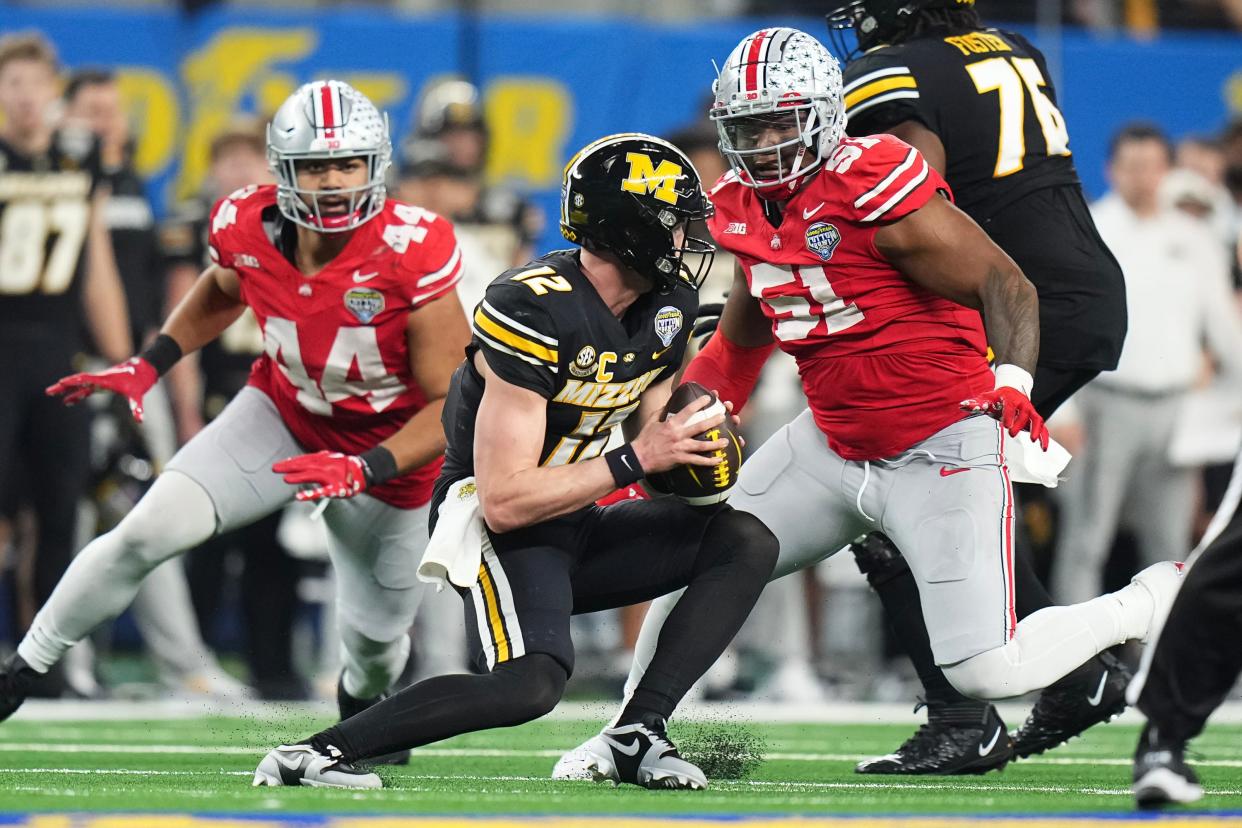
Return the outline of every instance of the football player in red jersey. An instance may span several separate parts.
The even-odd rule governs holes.
[[[712,114],[732,170],[713,188],[712,236],[739,259],[735,279],[716,334],[688,366],[684,377],[714,389],[741,410],[768,355],[778,346],[796,359],[810,408],[767,441],[743,466],[731,505],[759,517],[781,541],[774,578],[817,563],[865,531],[881,529],[902,549],[916,578],[933,653],[954,686],[967,695],[989,699],[1015,696],[1046,686],[1106,647],[1147,635],[1152,617],[1168,608],[1180,580],[1179,567],[1166,562],[1143,571],[1124,589],[1082,604],[1044,609],[1017,623],[1013,610],[1011,476],[1054,483],[1046,428],[1028,398],[1038,351],[1038,305],[1034,289],[1011,259],[951,201],[948,185],[914,148],[889,135],[845,139],[841,78],[837,63],[817,40],[797,30],[774,27],[744,38],[722,66]],[[657,599],[640,636],[634,680],[676,595]],[[1000,723],[978,745],[981,758],[1009,739]],[[988,342],[999,366],[994,375],[987,365]],[[572,772],[572,754],[561,762],[561,776]]]
[[[305,84],[280,107],[268,129],[268,155],[278,184],[247,187],[218,202],[212,214],[209,242],[213,263],[168,318],[159,337],[142,354],[100,373],[73,375],[47,389],[74,404],[98,389],[123,394],[140,420],[143,396],[179,358],[213,340],[249,306],[262,325],[266,352],[254,363],[249,383],[214,421],[181,449],[137,506],[114,530],[96,539],[79,554],[0,675],[0,719],[20,706],[30,674],[45,671],[75,642],[129,605],[142,578],[158,564],[210,537],[271,513],[292,500],[326,500],[325,518],[339,583],[338,604],[345,665],[337,691],[343,718],[377,701],[403,668],[408,650],[406,630],[418,603],[416,565],[427,539],[428,503],[445,444],[440,415],[451,377],[471,336],[454,288],[461,274],[461,255],[450,223],[420,208],[387,200],[384,179],[391,152],[387,121],[368,99],[345,83],[332,80]]]

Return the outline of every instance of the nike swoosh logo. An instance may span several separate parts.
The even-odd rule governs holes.
[[[640,742],[637,738],[631,745],[624,745],[611,737],[606,735],[601,735],[602,740],[611,747],[616,750],[627,756],[632,756],[636,755],[640,748]]]
[[[998,727],[991,740],[986,745],[980,744],[978,747],[978,752],[980,756],[985,756],[994,748],[998,741],[1004,727]]]
[[[363,274],[356,270],[352,276],[354,282],[360,284],[368,281],[379,275],[378,272],[374,272],[367,274]]]
[[[286,786],[300,786],[303,781],[301,774],[307,759],[304,755],[290,762],[291,757],[287,757],[283,754],[277,753],[275,757],[282,783]]]
[[[810,210],[804,209],[802,213],[803,220],[808,220],[816,215],[826,204],[821,202],[818,206]]]
[[[956,468],[940,467],[939,473],[941,477],[947,477],[956,474],[972,470],[969,468]]]
[[[657,360],[671,349],[671,346],[670,346],[658,351],[653,352],[652,357],[653,360]]]
[[[1094,694],[1087,697],[1088,704],[1093,707],[1098,706],[1102,700],[1106,682],[1108,678],[1108,671],[1106,670],[1101,677],[1099,684]]]
[[[633,471],[633,470],[629,463],[628,456],[622,454],[621,459],[623,463],[628,470]]]

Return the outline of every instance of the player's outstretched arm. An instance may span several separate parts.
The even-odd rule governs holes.
[[[653,414],[633,441],[603,456],[563,466],[543,467],[539,465],[546,424],[547,401],[539,394],[503,380],[489,368],[481,355],[474,362],[485,378],[485,388],[476,419],[474,453],[476,482],[486,524],[495,532],[508,532],[567,514],[588,505],[616,489],[639,480],[644,474],[667,470],[679,464],[714,465],[718,460],[703,453],[727,447],[727,441],[701,442],[695,436],[723,421],[724,413],[692,425],[686,425],[692,415],[711,402],[706,395],[663,421]]]
[[[875,248],[902,273],[927,290],[981,311],[988,339],[997,359],[997,389],[969,402],[968,407],[998,416],[1013,436],[1025,429],[1046,448],[1049,439],[1042,421],[1029,400],[1039,348],[1039,314],[1037,292],[1014,261],[990,239],[974,221],[944,198],[932,198],[922,208],[875,232]]]
[[[705,346],[688,365],[681,379],[686,382],[693,381],[717,392],[722,400],[732,403],[732,412],[740,413],[755,385],[763,366],[775,346],[771,325],[757,300],[750,294],[745,275],[740,265],[735,265],[734,281],[723,309],[718,327]]]
[[[233,271],[216,266],[207,269],[197,283],[173,311],[158,337],[138,355],[103,371],[78,373],[62,379],[45,390],[49,395],[61,397],[66,404],[76,404],[98,390],[111,391],[126,397],[136,420],[141,422],[143,414],[143,399],[146,393],[181,357],[183,353],[196,350],[219,335],[238,318],[245,306],[241,300],[237,274]]]

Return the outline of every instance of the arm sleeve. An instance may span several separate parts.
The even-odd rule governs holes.
[[[411,306],[416,309],[455,288],[463,275],[462,254],[452,224],[438,215],[430,224],[426,238],[421,244],[411,245],[401,259],[399,265],[405,273],[410,294]]]
[[[944,180],[915,148],[890,135],[878,135],[857,142],[858,147],[867,142],[857,160],[853,164],[848,179],[857,221],[862,224],[882,225],[896,221],[918,210],[940,191],[952,199],[951,191]]]
[[[482,352],[490,368],[505,381],[538,393],[547,400],[556,394],[559,366],[559,358],[557,330],[550,313],[537,296],[522,285],[498,283],[489,287],[484,298],[474,310],[472,321],[474,342]]]

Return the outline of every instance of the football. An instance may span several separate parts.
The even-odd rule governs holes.
[[[723,460],[716,467],[681,465],[667,471],[647,475],[647,481],[654,490],[675,495],[690,504],[698,506],[715,504],[726,500],[737,478],[742,460],[742,443],[731,418],[726,417],[724,422],[700,434],[697,438],[709,443],[723,437],[729,441],[729,446],[714,453]],[[712,403],[698,413],[697,418],[706,419],[721,409],[723,405],[714,394],[700,384],[688,382],[678,386],[671,395],[664,416],[678,412],[703,395],[712,396]]]

